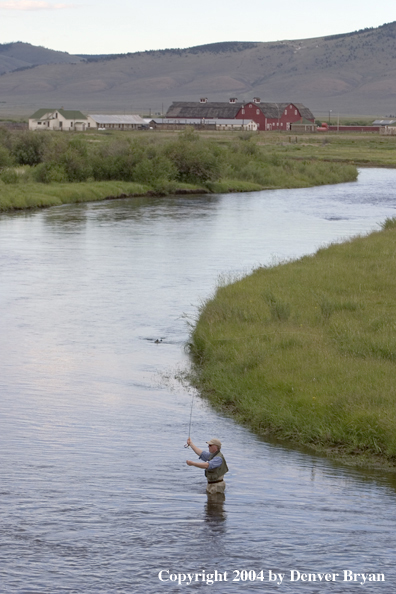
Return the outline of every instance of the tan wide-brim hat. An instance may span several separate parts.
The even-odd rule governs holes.
[[[222,444],[220,440],[216,438],[214,438],[209,441],[205,442],[209,445],[215,445],[219,447],[220,448]]]

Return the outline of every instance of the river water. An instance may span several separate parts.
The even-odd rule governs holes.
[[[386,473],[357,471],[282,444],[265,442],[215,411],[197,396],[193,399],[192,438],[202,448],[209,437],[219,436],[230,469],[225,502],[207,500],[203,472],[184,463],[195,454],[183,448],[188,432],[192,394],[173,378],[189,363],[184,351],[189,325],[202,301],[212,294],[217,282],[248,272],[253,267],[310,253],[330,242],[373,230],[387,217],[396,215],[396,170],[362,170],[357,183],[309,189],[226,195],[132,199],[61,207],[0,216],[0,593],[157,593],[189,591],[243,592],[384,592],[396,591],[396,481]],[[177,585],[178,574],[201,574],[191,585]],[[281,584],[269,580],[269,572],[284,574]],[[375,579],[362,586],[360,573],[373,574]],[[207,585],[207,576],[217,570],[217,582]],[[316,581],[302,581],[303,573],[315,574]],[[337,574],[324,581],[317,575],[324,572]]]

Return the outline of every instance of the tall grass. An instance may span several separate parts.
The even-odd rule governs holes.
[[[198,321],[192,333],[190,347],[195,364],[192,380],[215,405],[227,410],[258,433],[275,435],[350,460],[357,464],[372,464],[377,460],[394,467],[396,463],[396,311],[395,306],[396,284],[396,219],[390,219],[383,226],[384,230],[340,245],[334,245],[296,261],[269,268],[260,268],[251,275],[226,287],[220,287],[215,296],[202,307]]]

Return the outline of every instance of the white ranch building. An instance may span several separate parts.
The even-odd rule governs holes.
[[[104,129],[112,129],[123,130],[140,129],[147,126],[146,121],[138,115],[113,115],[93,114],[88,115],[88,120],[91,128]]]
[[[258,124],[250,119],[228,119],[224,118],[220,119],[200,118],[155,118],[150,121],[150,127],[154,128],[171,129],[180,129],[188,126],[192,126],[199,129],[231,130],[258,131]]]
[[[36,130],[79,131],[84,131],[92,127],[92,123],[80,111],[72,110],[42,108],[35,112],[29,119],[29,130]]]

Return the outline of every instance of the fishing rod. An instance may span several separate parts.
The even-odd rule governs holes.
[[[192,397],[190,414],[189,429],[188,433],[188,437],[190,437],[191,433],[191,429],[192,415],[194,399],[194,393],[193,391]],[[190,446],[187,442],[184,446],[184,448],[189,448]]]

